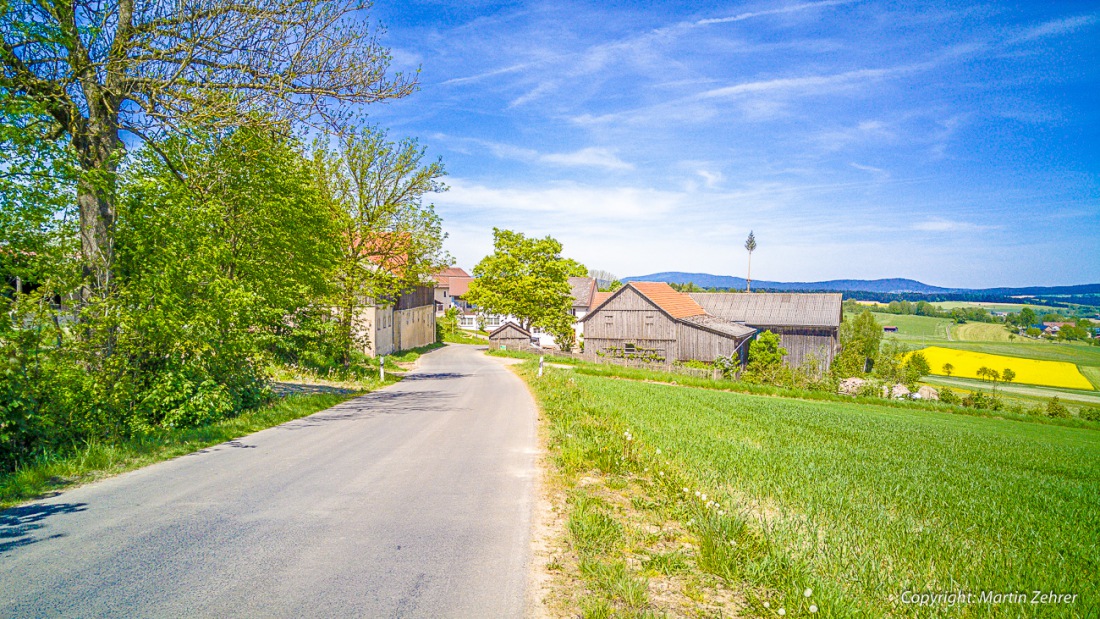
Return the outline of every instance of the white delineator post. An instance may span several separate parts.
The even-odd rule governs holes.
[[[543,377],[544,357],[540,356],[539,363],[538,373],[538,377]]]
[[[384,365],[385,359],[384,355],[379,357],[380,363],[380,381],[385,382],[385,372]]]

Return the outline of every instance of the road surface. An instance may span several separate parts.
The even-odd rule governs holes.
[[[522,381],[495,360],[468,346],[449,346],[422,357],[420,367],[400,383],[314,415],[231,442],[0,513],[0,617],[521,617],[535,476],[536,408]]]

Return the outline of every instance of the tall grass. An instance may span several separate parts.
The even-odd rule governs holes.
[[[1083,616],[1100,605],[1100,437],[1098,431],[865,404],[784,399],[609,379],[576,372],[550,370],[540,380],[529,367],[523,369],[550,422],[550,447],[558,465],[575,479],[586,470],[651,479],[648,488],[676,514],[698,541],[697,569],[722,577],[745,592],[748,613],[770,617],[782,606],[789,616],[806,616],[811,603],[829,617],[937,616],[956,617]],[[906,591],[1054,591],[1080,594],[1072,606],[967,604],[917,607],[901,603]],[[571,509],[582,535],[573,536],[591,562],[615,535],[578,502]]]
[[[179,429],[162,429],[127,440],[114,443],[89,443],[66,453],[43,456],[10,473],[0,476],[0,510],[54,491],[117,474],[189,453],[314,413],[338,404],[355,394],[321,394],[288,396],[268,406],[202,427]]]

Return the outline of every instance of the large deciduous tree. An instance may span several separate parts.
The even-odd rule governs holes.
[[[111,286],[117,213],[116,173],[128,134],[155,146],[155,137],[187,124],[209,128],[237,123],[243,111],[263,110],[278,119],[314,119],[333,115],[341,103],[370,103],[408,95],[416,82],[400,74],[387,75],[389,55],[365,22],[369,2],[362,0],[180,0],[20,1],[0,0],[0,96],[9,110],[25,103],[51,122],[47,137],[68,142],[80,170],[77,188],[81,252],[88,290],[106,292]]]
[[[869,371],[868,367],[878,356],[883,333],[881,325],[876,321],[873,314],[869,310],[865,310],[853,319],[844,319],[839,328],[839,338],[841,349],[832,366],[834,373],[841,378],[860,375]]]
[[[338,227],[340,251],[336,269],[334,306],[337,310],[345,366],[349,363],[356,340],[353,329],[357,308],[366,300],[385,304],[407,290],[426,283],[430,275],[452,262],[441,246],[447,236],[432,204],[424,204],[424,195],[448,189],[439,179],[446,173],[440,160],[424,163],[425,151],[414,138],[391,142],[386,132],[371,126],[359,131],[316,143],[314,162],[317,185]]]
[[[494,253],[482,259],[473,269],[474,278],[464,298],[485,312],[513,316],[521,320],[523,328],[540,327],[553,334],[564,349],[570,346],[573,319],[570,314],[572,300],[568,277],[585,277],[588,272],[584,266],[574,260],[562,257],[562,244],[549,236],[542,238],[529,238],[518,232],[494,228]]]

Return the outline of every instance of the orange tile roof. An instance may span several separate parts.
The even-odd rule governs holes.
[[[611,297],[615,293],[611,292],[604,292],[598,291],[594,293],[589,311],[590,312],[594,311],[597,307],[601,305]]]
[[[459,267],[448,267],[433,275],[433,277],[470,277],[468,273],[463,269]]]
[[[632,287],[674,318],[678,319],[706,314],[706,311],[687,294],[678,292],[666,283],[662,282],[630,282],[626,285]]]

